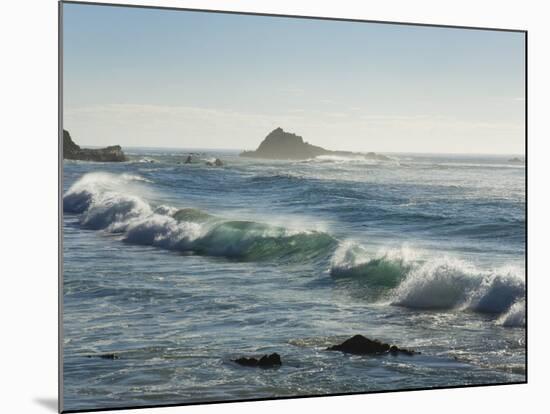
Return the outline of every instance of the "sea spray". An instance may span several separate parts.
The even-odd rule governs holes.
[[[509,310],[498,319],[497,323],[505,327],[524,327],[526,323],[526,303],[524,299],[520,299],[511,306]]]
[[[406,247],[399,249],[382,251],[375,255],[369,254],[365,248],[355,242],[349,241],[343,241],[339,246],[332,257],[330,267],[330,273],[333,277],[360,279],[372,287],[380,287],[391,288],[397,286],[400,282],[412,268],[414,255],[411,250]]]
[[[525,258],[524,222],[514,221],[515,230],[509,233],[491,225],[525,216],[525,168],[449,168],[434,175],[433,162],[443,162],[446,156],[410,155],[405,167],[383,164],[299,162],[252,160],[212,151],[212,157],[221,157],[227,166],[224,170],[205,167],[203,163],[183,165],[189,151],[180,151],[178,156],[161,155],[163,150],[138,149],[133,159],[152,156],[159,162],[110,164],[66,162],[64,168],[65,191],[88,171],[110,171],[117,184],[102,183],[119,195],[137,196],[151,207],[152,213],[119,222],[121,232],[111,237],[112,226],[96,231],[84,230],[79,222],[93,197],[85,197],[85,206],[74,213],[65,212],[63,223],[64,316],[66,373],[75,387],[66,388],[66,407],[81,408],[97,406],[98,396],[115,405],[136,400],[136,387],[148,382],[157,399],[195,398],[194,379],[200,378],[204,400],[220,398],[220,384],[242,384],[244,375],[255,376],[243,390],[222,388],[227,398],[245,398],[252,393],[262,394],[300,388],[304,393],[368,391],[393,388],[397,383],[416,388],[525,381],[525,328],[521,322],[526,312],[521,298],[501,314],[480,314],[475,308],[483,291],[490,296],[491,289],[472,289],[472,296],[447,312],[390,306],[395,291],[413,271],[447,256],[461,258],[473,273],[483,277],[491,273],[506,275],[505,265],[517,264],[519,280],[523,279]],[[370,288],[370,273],[331,275],[330,262],[338,245],[309,261],[295,259],[290,265],[275,255],[264,261],[203,257],[194,250],[178,250],[177,242],[198,250],[198,239],[220,222],[246,220],[301,231],[313,228],[342,241],[352,240],[365,251],[356,262],[376,260],[405,244],[411,247],[410,269],[394,287]],[[420,350],[424,356],[364,359],[332,355],[322,350],[357,333]],[[282,352],[289,363],[300,360],[300,375],[275,375],[244,371],[229,361],[239,356],[240,350],[253,353]],[[101,375],[114,364],[125,369],[117,371],[117,383],[136,385],[113,392],[113,375]],[[118,354],[120,360],[81,357],[94,354]],[[198,375],[173,377],[174,362],[178,370],[194,372]],[[134,246],[140,231],[145,247]],[[498,157],[488,157],[480,163],[493,164]],[[121,173],[135,175],[134,180],[118,177]],[[367,372],[349,378],[367,364]],[[132,227],[134,241],[124,241]],[[173,251],[150,243],[173,245]],[[91,375],[81,375],[84,362]],[[138,175],[154,182],[139,181]]]
[[[128,174],[88,173],[74,183],[64,196],[63,204],[65,213],[79,214],[80,225],[86,228],[121,234],[123,242],[203,255],[218,256],[245,261],[260,261],[301,262],[311,260],[324,261],[331,257],[329,273],[334,277],[361,280],[371,288],[385,291],[391,298],[391,304],[418,309],[448,309],[457,308],[487,313],[504,313],[525,296],[525,283],[519,271],[511,268],[482,271],[463,261],[447,258],[419,260],[417,252],[407,248],[379,251],[375,254],[369,253],[365,247],[350,241],[339,241],[326,232],[317,230],[298,230],[280,225],[272,225],[253,221],[224,219],[195,208],[178,208],[161,204],[157,205],[147,200],[146,180],[139,176]],[[509,326],[520,317],[510,316]]]
[[[512,267],[505,267],[480,275],[480,283],[476,290],[470,297],[467,306],[468,308],[479,312],[499,314],[507,310],[517,301],[525,297],[525,282],[523,278],[519,276],[519,270]]]
[[[247,261],[262,260],[279,260],[292,262],[324,258],[335,248],[337,241],[325,232],[313,230],[298,230],[250,221],[238,221],[219,218],[197,209],[189,208],[178,209],[174,207],[163,205],[155,206],[141,197],[142,188],[130,184],[134,181],[144,181],[134,176],[102,173],[85,174],[64,195],[64,212],[80,214],[80,224],[86,228],[122,234],[125,242],[133,244],[149,245],[161,248],[203,255],[220,256]]]
[[[84,213],[95,204],[95,207],[100,207],[105,204],[107,199],[112,199],[114,203],[117,197],[131,197],[134,201],[138,195],[141,198],[149,192],[142,184],[150,181],[138,175],[125,173],[121,174],[115,174],[103,172],[95,172],[85,174],[70,187],[63,197],[63,208],[64,212],[73,213]]]
[[[491,271],[481,271],[472,265],[456,259],[446,258],[433,260],[413,269],[395,291],[392,303],[401,306],[420,309],[447,309],[458,308],[469,309],[480,312],[499,313],[506,311],[515,301],[523,297],[525,293],[525,283],[519,274],[509,269],[498,269]]]
[[[344,278],[364,283],[371,289],[383,289],[390,292],[385,296],[391,296],[391,304],[416,309],[451,309],[456,308],[478,312],[499,314],[508,310],[514,303],[525,296],[525,283],[520,270],[512,267],[508,267],[485,271],[480,270],[471,264],[454,258],[420,259],[421,254],[407,247],[390,250],[382,250],[375,254],[369,253],[366,248],[354,242],[346,241],[340,243],[331,260],[330,275],[339,279]]]

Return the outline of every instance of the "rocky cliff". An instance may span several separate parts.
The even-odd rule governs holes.
[[[100,162],[119,162],[126,161],[127,158],[119,145],[111,146],[99,149],[88,149],[82,148],[73,141],[68,130],[63,130],[63,158],[71,160],[93,161]]]

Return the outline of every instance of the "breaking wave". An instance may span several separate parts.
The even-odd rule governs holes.
[[[426,263],[412,270],[394,293],[393,304],[410,308],[425,309],[443,309],[462,308],[487,313],[501,313],[509,309],[512,304],[525,296],[525,282],[517,270],[510,268],[498,269],[491,271],[480,271],[473,266],[455,259],[444,258]]]
[[[324,257],[336,247],[337,241],[326,233],[318,231],[298,230],[250,221],[225,220],[197,209],[189,208],[178,209],[170,206],[155,206],[140,195],[141,189],[130,185],[132,181],[140,181],[135,177],[126,177],[103,173],[84,174],[66,193],[63,200],[64,212],[80,214],[80,224],[85,228],[121,234],[124,241],[133,244],[156,246],[161,248],[202,255],[219,256],[248,261],[277,259],[291,261],[299,261]]]
[[[505,327],[524,327],[526,323],[526,304],[525,300],[519,300],[511,306],[509,310],[503,315],[498,319],[497,323]]]
[[[370,254],[361,246],[351,242],[342,242],[331,259],[330,274],[336,278],[349,278],[363,281],[371,288],[381,288],[386,290],[391,299],[390,304],[415,309],[452,309],[456,308],[484,313],[500,314],[509,310],[512,312],[506,326],[511,326],[520,315],[521,307],[514,311],[514,304],[523,299],[525,295],[525,283],[520,271],[513,268],[503,268],[490,271],[482,271],[469,264],[459,260],[448,258],[420,260],[417,253],[407,248],[387,251],[374,256]]]
[[[340,278],[351,278],[364,280],[372,287],[379,287],[392,288],[397,286],[404,278],[411,269],[412,265],[412,252],[407,249],[403,249],[384,252],[375,257],[370,256],[365,249],[356,243],[347,241],[340,244],[335,252],[331,260],[330,272],[332,276]]]
[[[78,214],[81,227],[120,235],[124,242],[207,256],[218,256],[245,261],[277,260],[296,263],[311,260],[327,260],[331,257],[329,271],[332,277],[361,280],[370,287],[387,293],[383,296],[393,305],[416,309],[460,309],[502,315],[497,323],[506,326],[525,326],[525,282],[520,270],[509,267],[485,272],[468,263],[450,258],[419,258],[417,252],[407,248],[383,251],[373,255],[365,247],[349,241],[339,241],[326,232],[313,230],[299,230],[247,220],[230,220],[217,217],[199,209],[157,205],[150,201],[142,177],[125,174],[89,173],[80,178],[63,196],[64,212]]]

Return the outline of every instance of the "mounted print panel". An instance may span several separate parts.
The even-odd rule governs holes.
[[[64,412],[426,389],[526,382],[526,32],[518,31],[176,9],[62,2],[60,152],[62,175],[61,202],[61,404]]]

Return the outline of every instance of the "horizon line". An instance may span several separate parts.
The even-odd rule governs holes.
[[[371,152],[379,154],[405,154],[428,155],[487,155],[508,156],[512,155],[514,156],[519,155],[525,157],[525,152],[496,152],[492,153],[488,152],[429,152],[407,151],[385,151],[363,150],[328,150],[335,152],[347,152],[361,154],[365,154]],[[111,145],[120,145],[122,149],[152,149],[175,150],[215,151],[237,151],[241,152],[250,151],[255,151],[255,149],[230,148],[208,147],[192,147],[154,146],[138,146],[115,144]],[[86,148],[105,148],[105,146],[96,145],[78,144],[80,146]]]

